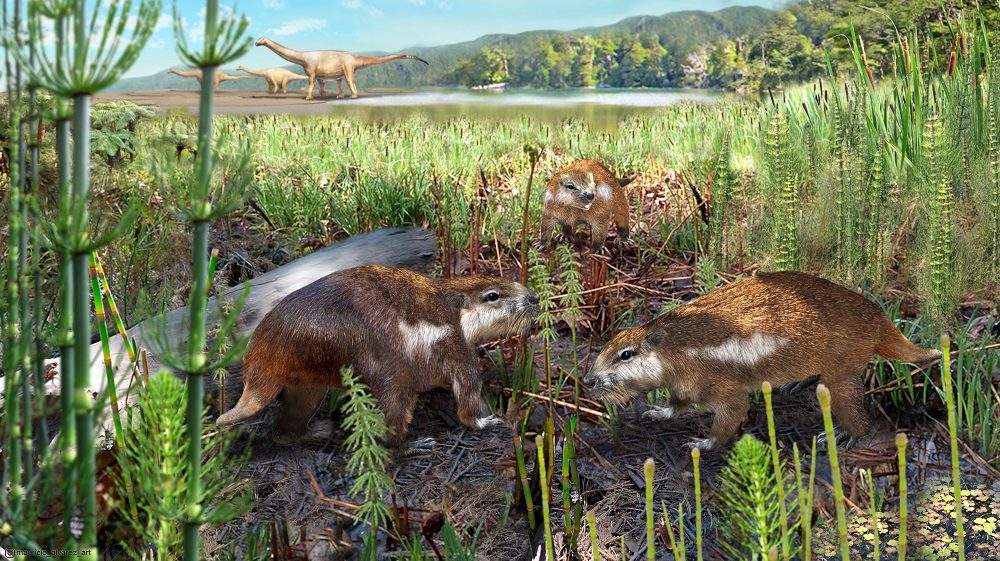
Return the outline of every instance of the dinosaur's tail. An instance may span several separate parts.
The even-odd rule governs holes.
[[[358,68],[368,66],[383,64],[400,60],[411,59],[424,63],[425,65],[429,65],[428,61],[415,55],[405,54],[396,54],[377,57],[357,57],[361,60]]]

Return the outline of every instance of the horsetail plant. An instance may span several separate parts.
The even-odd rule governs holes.
[[[961,475],[959,457],[955,400],[952,384],[950,349],[950,339],[947,333],[943,333],[940,340],[942,352],[942,382],[947,410],[951,458],[951,466],[955,507],[955,515],[956,537],[959,561],[965,561],[965,540],[963,518],[963,512],[961,484]]]
[[[596,525],[596,516],[593,512],[586,514],[586,520],[588,525],[590,536],[592,555],[592,561],[600,561],[601,558]]]
[[[545,535],[545,559],[551,561],[555,561],[552,533],[550,518],[550,494],[548,470],[546,466],[545,439],[543,435],[539,434],[535,438],[538,463],[539,478],[541,491],[543,520]]]
[[[873,556],[873,561],[880,561],[880,539],[878,517],[878,511],[876,507],[876,501],[875,490],[872,477],[871,470],[863,469],[862,474],[869,493],[869,514],[871,522],[872,534]]]
[[[900,521],[899,524],[899,534],[897,546],[898,556],[898,561],[904,561],[907,557],[907,479],[906,450],[908,439],[905,433],[900,432],[895,436],[895,441],[897,452],[899,487],[899,495],[900,499],[899,510]]]
[[[357,510],[356,516],[370,525],[372,535],[376,533],[378,527],[388,524],[392,519],[392,514],[382,498],[394,490],[394,484],[386,472],[391,457],[389,451],[380,443],[388,433],[384,415],[364,383],[358,379],[350,367],[345,367],[340,372],[346,395],[343,405],[345,414],[342,424],[348,434],[344,442],[345,448],[351,452],[347,465],[348,470],[356,477],[350,489],[352,494],[362,496],[365,500]]]
[[[645,484],[645,501],[646,525],[647,561],[655,561],[656,556],[655,551],[654,518],[653,496],[654,492],[653,486],[655,471],[655,461],[651,458],[647,458],[644,463],[643,468]]]
[[[24,68],[32,84],[49,91],[58,98],[73,98],[73,167],[71,188],[59,205],[65,228],[50,237],[58,249],[72,256],[72,271],[62,271],[72,276],[72,291],[62,297],[72,302],[72,334],[74,349],[71,357],[63,356],[62,367],[71,367],[71,373],[64,376],[64,381],[72,381],[76,457],[64,447],[64,457],[75,457],[75,467],[64,472],[64,479],[79,487],[79,500],[63,504],[68,516],[80,505],[82,509],[82,531],[77,541],[72,539],[71,524],[66,524],[67,541],[96,557],[96,468],[94,454],[94,404],[88,392],[90,353],[90,301],[88,255],[117,237],[129,221],[124,219],[110,232],[95,238],[89,231],[88,208],[90,176],[90,97],[116,81],[135,62],[152,33],[160,11],[160,0],[126,0],[106,5],[98,0],[89,12],[86,0],[76,2],[35,0],[30,11],[29,34],[31,44],[44,44],[42,18],[56,15],[56,44],[53,50],[39,49],[34,51],[36,65],[16,41],[6,39],[7,50]],[[70,43],[64,34],[64,22],[72,28],[74,39]],[[68,411],[64,410],[64,427],[70,416]],[[64,395],[70,386],[63,386]]]
[[[775,475],[779,504],[779,512],[781,524],[781,539],[782,558],[788,560],[790,556],[788,538],[789,540],[788,515],[785,495],[784,476],[778,450],[772,403],[772,385],[767,381],[763,381],[761,388],[764,398],[772,463]]]
[[[526,469],[523,439],[521,435],[514,435],[514,443],[519,479],[524,498],[530,529],[534,530],[536,526],[534,507],[528,474]]]
[[[849,561],[848,540],[843,488],[839,463],[836,446],[836,436],[834,432],[831,410],[831,397],[829,389],[823,384],[818,384],[816,392],[821,407],[828,446],[829,459],[831,471],[831,477],[834,493],[834,499],[838,528],[839,541],[842,560]]]
[[[209,271],[208,228],[210,222],[234,210],[245,200],[248,189],[247,158],[237,162],[238,169],[233,176],[225,178],[220,186],[213,176],[215,169],[212,126],[214,74],[219,66],[244,54],[249,48],[250,38],[244,34],[250,22],[245,17],[219,19],[219,4],[217,0],[207,0],[205,14],[205,38],[203,51],[197,52],[188,47],[181,20],[174,5],[174,31],[178,42],[177,51],[183,61],[202,70],[203,77],[200,100],[194,179],[186,182],[166,175],[172,168],[165,162],[158,171],[162,189],[172,192],[180,215],[192,224],[192,286],[189,297],[187,350],[179,352],[171,348],[171,336],[162,332],[153,334],[162,362],[173,370],[186,373],[186,501],[183,535],[185,561],[199,559],[199,528],[205,522],[217,522],[232,511],[225,508],[206,509],[203,503],[207,498],[202,480],[202,429],[204,409],[204,377],[237,359],[245,348],[246,337],[238,338],[233,344],[235,321],[244,300],[238,300],[223,321],[210,347],[206,351]]]
[[[696,549],[697,561],[703,561],[702,528],[702,514],[700,474],[700,449],[696,448],[692,448],[691,455],[693,466],[693,472],[695,493],[696,537]],[[683,528],[681,528],[681,541],[683,550],[683,538],[684,540]]]

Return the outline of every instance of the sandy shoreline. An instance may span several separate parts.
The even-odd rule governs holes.
[[[304,92],[299,91],[282,94],[269,94],[265,91],[222,91],[215,93],[215,114],[329,114],[333,103],[348,105],[353,101],[348,98],[338,100],[335,94],[306,101]],[[140,105],[152,106],[162,110],[183,109],[193,112],[197,111],[199,103],[199,90],[166,90],[160,91],[107,93],[96,96],[96,103],[120,100],[128,100]],[[389,95],[397,95],[410,92],[406,90],[388,89],[359,90],[359,97],[377,97]]]

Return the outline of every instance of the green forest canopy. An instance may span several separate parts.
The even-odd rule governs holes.
[[[430,69],[395,64],[371,68],[359,74],[359,83],[367,87],[447,85],[470,86],[506,82],[513,87],[553,88],[605,86],[616,87],[687,87],[720,88],[742,91],[761,91],[807,80],[826,74],[828,56],[835,72],[852,69],[854,64],[847,38],[852,22],[865,44],[870,66],[882,74],[891,72],[891,54],[897,28],[901,34],[916,33],[922,41],[930,36],[939,56],[951,49],[949,22],[960,16],[982,18],[995,37],[1000,29],[1000,11],[995,0],[976,2],[968,0],[891,0],[886,1],[814,0],[796,3],[778,12],[756,7],[734,7],[710,13],[695,11],[629,18],[609,26],[568,31],[538,31],[512,35],[488,35],[471,42],[439,47],[410,49],[431,62]]]

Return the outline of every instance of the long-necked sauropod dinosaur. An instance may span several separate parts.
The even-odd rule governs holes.
[[[243,364],[244,390],[236,406],[217,418],[218,425],[234,424],[253,416],[282,393],[284,401],[274,432],[275,442],[290,443],[307,436],[307,423],[328,389],[340,387],[340,369],[349,366],[366,383],[383,412],[390,432],[386,443],[398,447],[406,433],[419,393],[438,388],[452,388],[458,407],[458,416],[465,425],[480,429],[500,422],[487,414],[480,397],[482,379],[474,349],[481,343],[527,332],[539,309],[537,294],[518,283],[501,277],[477,277],[433,279],[403,268],[365,266],[335,272],[289,294],[262,319],[251,339]]]
[[[798,272],[778,272],[742,279],[683,305],[639,328],[621,331],[602,351],[583,383],[595,397],[621,403],[651,390],[665,386],[671,392],[670,406],[653,408],[643,415],[658,419],[669,419],[683,412],[691,402],[699,403],[715,413],[710,438],[693,440],[690,445],[705,449],[722,446],[735,436],[748,411],[748,392],[759,390],[765,380],[776,386],[817,376],[831,391],[833,413],[842,428],[856,438],[868,432],[871,423],[863,404],[864,388],[862,374],[873,355],[910,362],[925,362],[941,357],[939,350],[921,348],[908,341],[876,304],[848,289],[821,278]]]
[[[240,80],[249,78],[249,76],[236,76],[227,74],[217,69],[214,76],[214,88],[217,92],[222,82]],[[199,84],[202,83],[202,72],[200,69],[196,69],[189,71],[182,71],[174,69],[170,69],[165,73],[172,74],[184,77],[195,78]]]
[[[308,80],[308,76],[298,74],[285,68],[278,67],[259,70],[253,70],[241,65],[236,69],[254,76],[262,77],[266,80],[268,87],[268,92],[274,94],[280,89],[281,93],[287,93],[287,86],[289,82],[296,80]],[[321,94],[323,93],[321,86]]]
[[[543,246],[551,249],[553,229],[556,224],[560,225],[567,243],[574,243],[574,228],[579,225],[589,225],[592,249],[595,253],[603,248],[607,235],[609,218],[613,218],[617,234],[615,241],[616,246],[620,246],[629,239],[629,206],[623,187],[633,180],[635,175],[619,179],[603,165],[593,160],[579,160],[561,169],[553,175],[549,182],[543,198],[543,218],[541,226],[541,241]]]
[[[334,79],[338,80],[339,97],[342,97],[341,80],[346,80],[350,89],[352,98],[358,97],[355,82],[355,72],[364,67],[388,63],[399,60],[412,59],[428,64],[426,60],[414,55],[404,54],[398,54],[375,57],[359,55],[345,51],[328,50],[310,51],[298,51],[284,46],[263,36],[254,45],[267,47],[286,60],[302,66],[309,79],[309,83],[306,100],[313,99],[314,80],[321,78]]]

